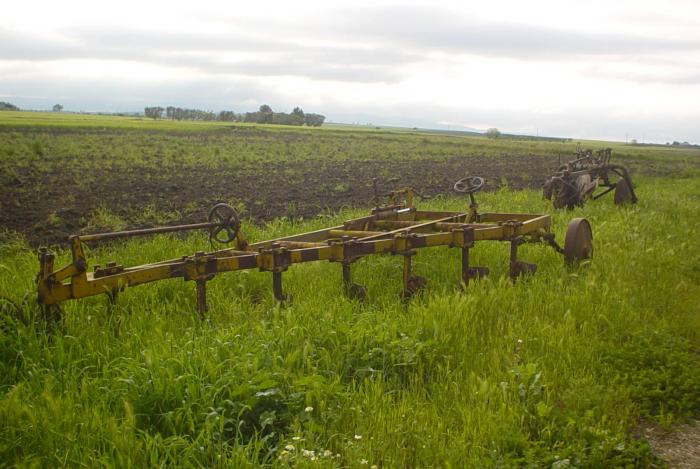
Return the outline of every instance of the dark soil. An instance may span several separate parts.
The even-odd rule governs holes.
[[[297,163],[291,168],[286,164],[252,165],[234,170],[184,167],[180,170],[169,168],[167,172],[146,168],[115,172],[108,170],[94,170],[89,181],[76,180],[75,175],[68,171],[53,174],[50,179],[43,175],[23,174],[14,191],[2,203],[0,225],[23,234],[32,245],[63,243],[68,235],[80,232],[86,223],[86,217],[101,206],[128,222],[128,228],[135,228],[131,221],[140,210],[151,204],[161,211],[182,213],[181,222],[199,222],[205,220],[208,209],[217,201],[238,202],[245,206],[245,216],[254,220],[266,220],[281,216],[310,217],[328,210],[332,211],[351,206],[370,206],[372,199],[372,177],[378,177],[383,190],[390,190],[391,184],[386,181],[395,175],[400,177],[400,184],[414,187],[421,193],[432,195],[448,193],[456,180],[467,174],[482,175],[487,181],[484,190],[493,190],[507,184],[509,188],[540,187],[551,167],[551,158],[504,156],[500,157],[460,157],[389,162],[372,160],[331,162],[307,161]],[[53,225],[46,222],[53,214],[56,221]],[[199,209],[187,210],[195,205]]]
[[[689,423],[680,425],[670,429],[664,429],[653,423],[647,422],[642,422],[636,430],[637,436],[645,438],[650,444],[656,453],[668,463],[669,468],[686,469],[695,469],[700,468],[700,421],[693,421]]]
[[[96,132],[59,129],[49,132],[0,132],[0,147],[6,154],[0,173],[0,228],[22,234],[32,246],[62,244],[70,234],[94,231],[89,221],[98,208],[116,216],[127,229],[158,225],[205,221],[210,206],[222,200],[243,209],[242,217],[254,221],[269,220],[279,216],[308,217],[350,206],[370,206],[372,202],[372,178],[378,178],[382,190],[390,190],[390,178],[399,177],[401,185],[411,186],[428,195],[449,194],[454,182],[465,175],[479,175],[487,180],[484,190],[493,190],[506,185],[511,189],[538,188],[559,164],[556,155],[498,153],[491,147],[477,147],[468,139],[398,135],[369,135],[346,132],[309,134],[250,130],[211,134],[177,134],[138,132]],[[633,172],[659,174],[667,170],[666,166],[643,158],[624,161]],[[143,212],[155,212],[163,217],[144,218]]]

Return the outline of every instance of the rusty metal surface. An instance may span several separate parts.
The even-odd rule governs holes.
[[[626,203],[637,203],[637,198],[634,192],[631,178],[627,169],[622,166],[610,163],[612,149],[606,148],[594,152],[590,149],[584,150],[578,147],[574,159],[559,167],[558,171],[543,183],[543,197],[552,200],[554,208],[560,209],[565,208],[570,209],[584,204],[589,199],[595,200],[615,189],[615,203],[618,205]]]
[[[579,261],[591,258],[593,253],[593,239],[592,230],[588,221],[583,218],[574,218],[569,222],[565,236],[563,252],[565,261],[569,266]]]

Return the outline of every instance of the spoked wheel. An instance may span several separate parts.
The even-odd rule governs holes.
[[[592,258],[593,249],[592,238],[593,240],[592,230],[588,221],[583,218],[574,218],[569,222],[565,236],[563,252],[566,265],[571,265],[583,260]]]
[[[216,223],[218,224],[210,228],[210,241],[216,241],[223,244],[229,243],[235,239],[240,229],[240,219],[235,209],[229,205],[224,203],[219,203],[214,206],[209,213],[208,220],[211,223]]]
[[[456,182],[453,187],[456,192],[470,194],[475,192],[481,189],[485,182],[483,178],[476,176],[469,176],[461,179]]]
[[[635,198],[631,187],[629,183],[626,179],[622,178],[616,183],[614,195],[614,203],[617,205],[623,205],[635,202]]]

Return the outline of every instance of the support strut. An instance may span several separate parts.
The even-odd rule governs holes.
[[[282,284],[282,272],[272,272],[273,286],[273,291],[274,297],[278,302],[283,303],[288,300],[288,296],[283,293]]]
[[[403,253],[404,262],[403,260],[403,290],[402,294],[403,298],[408,299],[427,286],[427,281],[424,277],[412,275],[412,256],[416,253],[412,252]]]
[[[516,280],[520,276],[527,273],[535,273],[537,266],[534,264],[524,262],[517,259],[517,251],[519,245],[526,241],[521,237],[516,237],[511,240],[510,251],[510,264],[509,275],[512,280]]]
[[[197,307],[197,311],[201,320],[205,319],[205,314],[208,310],[206,299],[206,280],[196,280],[196,287]]]
[[[470,247],[464,246],[461,250],[461,279],[464,286],[466,287],[471,279],[477,279],[485,276],[489,274],[489,269],[486,267],[474,266],[476,267],[470,267],[470,256]]]
[[[349,298],[361,300],[366,298],[367,292],[365,287],[356,283],[353,283],[351,278],[350,261],[342,261],[342,266],[343,288],[345,293]]]

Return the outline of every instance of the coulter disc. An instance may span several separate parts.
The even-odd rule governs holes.
[[[559,180],[552,186],[552,198],[554,209],[560,209],[565,208],[571,210],[579,203],[579,195],[571,185]]]
[[[588,221],[583,218],[574,218],[569,222],[565,236],[563,252],[566,264],[570,265],[584,259],[588,259],[592,257],[593,249],[592,241],[593,237],[591,227]]]
[[[626,179],[622,178],[616,183],[614,195],[614,203],[617,205],[622,205],[634,202],[634,197],[630,186]]]

